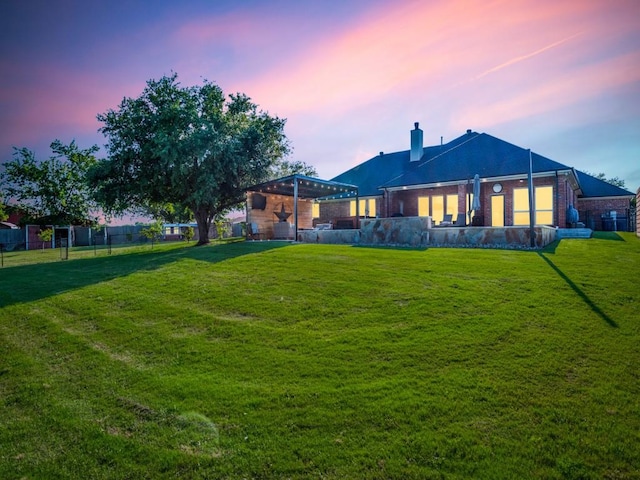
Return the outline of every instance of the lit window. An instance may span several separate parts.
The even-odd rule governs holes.
[[[312,217],[315,218],[319,218],[320,216],[320,204],[318,203],[313,203],[312,206]]]
[[[535,214],[536,212],[535,223],[538,225],[553,225],[553,186],[542,186],[535,188]]]
[[[542,186],[540,187],[535,187],[535,224],[540,225],[553,225],[553,187],[549,186]],[[530,221],[529,216],[529,193],[528,188],[518,188],[514,190],[514,199],[513,203],[514,213],[514,225],[528,225]]]
[[[432,216],[433,220],[439,222],[444,219],[444,196],[432,196],[431,198]]]
[[[375,199],[359,199],[359,210],[358,215],[362,216],[376,217],[376,203]],[[357,216],[356,207],[356,201],[352,200],[350,203],[350,216]]]
[[[513,208],[514,212],[513,225],[529,225],[529,205],[528,188],[515,188],[513,191],[514,198],[513,199]]]
[[[458,210],[458,196],[456,195],[447,195],[446,198],[446,213],[452,215],[452,218],[455,219],[457,218]]]
[[[418,215],[421,216],[429,216],[430,197],[426,196],[424,197],[418,197]]]
[[[368,199],[368,216],[371,217],[376,217],[376,200],[374,199]]]

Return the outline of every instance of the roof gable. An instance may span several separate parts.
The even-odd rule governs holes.
[[[576,174],[582,193],[581,199],[582,198],[612,197],[617,196],[635,196],[632,192],[614,185],[583,172],[576,170]]]

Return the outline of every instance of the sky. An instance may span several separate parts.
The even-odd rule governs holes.
[[[329,179],[381,152],[408,150],[414,121],[424,130],[425,146],[448,142],[470,130],[487,133],[579,170],[621,178],[634,193],[640,186],[640,0],[270,0],[185,0],[178,2],[171,0],[1,0],[0,9],[0,163],[12,159],[13,147],[28,147],[42,160],[50,156],[49,144],[56,139],[86,148],[96,144],[103,148],[99,156],[107,156],[96,115],[118,107],[124,97],[139,97],[148,81],[176,72],[182,85],[201,85],[204,79],[216,83],[227,93],[244,92],[266,112],[288,120],[284,130],[293,148],[290,158],[315,166],[320,178]]]

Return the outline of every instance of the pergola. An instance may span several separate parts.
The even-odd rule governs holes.
[[[295,240],[298,236],[298,199],[308,199],[321,200],[325,198],[337,199],[338,198],[356,198],[356,217],[359,217],[358,186],[311,177],[299,174],[292,175],[269,181],[251,187],[246,190],[253,192],[269,194],[276,194],[286,196],[292,196],[294,201],[294,209],[293,214],[294,220]]]

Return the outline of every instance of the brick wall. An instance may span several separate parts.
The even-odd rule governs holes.
[[[389,204],[391,213],[401,212],[406,216],[418,216],[418,197],[422,196],[449,195],[458,195],[458,212],[467,214],[467,202],[468,188],[466,184],[461,184],[437,188],[429,188],[390,192]],[[501,181],[502,191],[496,194],[493,190],[493,185],[498,182],[485,182],[480,185],[480,199],[481,209],[475,214],[484,217],[484,226],[491,226],[491,200],[495,195],[504,197],[505,225],[513,225],[513,188],[527,188],[527,180]],[[554,223],[560,226],[564,226],[566,222],[566,211],[569,201],[574,203],[574,195],[565,176],[534,178],[534,186],[552,186],[554,190],[555,207],[554,212]]]
[[[320,203],[320,217],[316,221],[316,223],[324,223],[333,222],[337,218],[341,218],[350,216],[350,201],[329,201]]]
[[[604,198],[600,199],[578,199],[577,204],[577,208],[579,212],[580,221],[585,223],[586,227],[595,230],[602,230],[607,228],[601,217],[610,215],[610,211],[615,211],[618,217],[623,217],[628,216],[630,207],[628,198]]]
[[[628,200],[617,198],[594,200],[578,199],[569,182],[569,177],[565,175],[538,178],[534,178],[534,187],[549,186],[553,187],[554,203],[553,224],[560,227],[566,227],[566,212],[569,205],[573,205],[579,212],[579,220],[595,230],[603,229],[601,214],[615,210],[619,216],[626,216],[629,206]],[[377,199],[377,210],[383,218],[392,216],[397,213],[401,213],[405,216],[418,216],[418,197],[440,195],[458,195],[458,212],[467,214],[467,188],[467,184],[451,185],[451,186],[406,190],[387,192],[388,198]],[[527,180],[500,181],[503,187],[501,192],[495,193],[492,188],[496,182],[492,181],[481,183],[481,210],[475,214],[484,217],[484,226],[491,226],[491,202],[493,196],[501,196],[504,200],[505,226],[513,225],[513,190],[517,188],[527,188]],[[340,217],[347,217],[350,213],[348,200],[343,202],[325,202],[320,205],[320,218],[316,222],[326,223]]]

